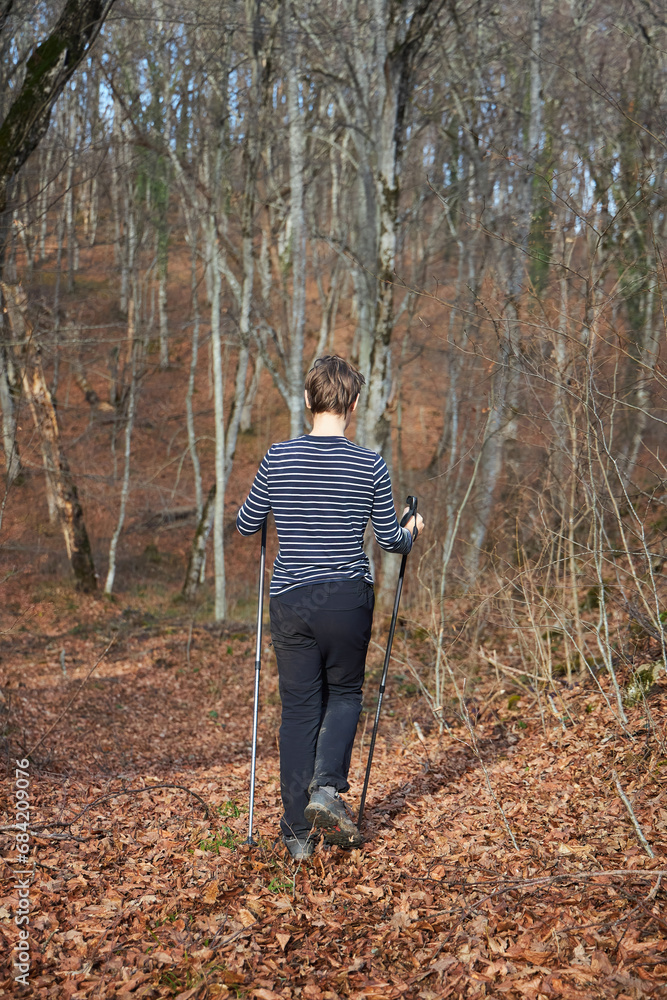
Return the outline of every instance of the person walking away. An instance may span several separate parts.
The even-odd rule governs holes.
[[[387,466],[381,456],[348,440],[345,435],[366,380],[352,364],[337,356],[326,356],[317,360],[305,380],[305,400],[314,420],[311,433],[272,445],[262,460],[248,496],[237,514],[237,527],[242,536],[256,533],[272,510],[280,543],[270,586],[271,634],[277,661],[282,712],[280,732],[280,781],[284,813],[280,822],[283,840],[294,861],[311,857],[320,830],[326,842],[346,848],[360,845],[361,836],[341,795],[349,790],[348,772],[361,707],[366,655],[371,634],[374,601],[373,582],[362,541],[369,519],[380,547],[401,554],[411,550],[414,528],[419,535],[425,524],[420,514],[402,529],[397,520]]]

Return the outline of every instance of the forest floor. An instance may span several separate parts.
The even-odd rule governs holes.
[[[25,869],[12,834],[4,826],[0,928],[5,944],[0,993],[50,998],[155,997],[221,997],[391,1000],[398,997],[627,998],[667,996],[667,885],[657,874],[667,874],[667,688],[657,684],[644,704],[630,710],[628,733],[622,734],[605,705],[606,690],[589,681],[562,686],[557,700],[508,697],[508,687],[492,674],[476,677],[475,708],[468,727],[450,704],[443,734],[428,722],[425,704],[403,680],[390,679],[374,764],[361,848],[348,853],[319,846],[311,862],[293,866],[277,838],[280,813],[277,739],[279,703],[273,654],[265,640],[255,823],[260,845],[249,849],[246,840],[254,650],[253,625],[193,626],[185,620],[156,621],[139,608],[77,597],[76,626],[66,630],[56,601],[0,639],[8,778],[3,787],[5,822],[13,823],[16,760],[27,758],[30,802],[29,986],[13,982],[19,896],[13,872]],[[358,803],[383,652],[371,647],[366,707],[353,757],[351,805]],[[656,857],[648,858],[617,788],[615,774]],[[385,622],[377,621],[380,646]]]
[[[631,710],[625,733],[606,705],[608,677],[538,691],[510,680],[523,669],[516,656],[508,678],[475,659],[479,635],[454,668],[466,677],[466,720],[451,689],[442,734],[401,662],[392,663],[365,817],[363,846],[349,853],[319,846],[311,862],[294,867],[279,842],[278,697],[275,663],[267,636],[263,666],[255,825],[258,847],[246,847],[254,651],[252,616],[257,574],[247,544],[234,531],[234,517],[267,446],[288,435],[287,413],[264,372],[251,431],[241,436],[227,493],[226,553],[231,615],[244,620],[224,628],[200,623],[213,612],[210,580],[191,619],[178,599],[195,525],[194,491],[183,412],[190,361],[190,251],[182,241],[170,254],[170,369],[159,372],[155,334],[146,318],[148,375],[141,383],[132,442],[132,481],[112,600],[83,598],[72,590],[62,534],[47,519],[41,454],[30,418],[20,421],[19,444],[24,473],[5,499],[0,556],[0,720],[3,742],[0,915],[0,994],[46,998],[162,997],[193,998],[379,998],[667,998],[667,686],[658,684]],[[97,247],[82,250],[82,269],[71,294],[58,285],[66,340],[57,348],[44,339],[44,360],[54,380],[53,358],[60,358],[57,400],[64,445],[82,500],[98,573],[103,581],[119,507],[122,412],[90,407],[75,376],[79,364],[102,401],[107,402],[127,334],[110,247],[114,232],[102,224]],[[410,333],[411,354],[401,357],[394,435],[397,494],[417,493],[435,535],[447,480],[426,471],[440,435],[446,368],[438,332],[443,313],[425,303]],[[29,783],[29,975],[25,989],[14,980],[23,861],[15,838],[16,793]],[[204,493],[214,479],[214,405],[204,322],[194,404]],[[350,805],[358,807],[386,632],[386,619],[377,613],[364,712],[352,760]],[[57,283],[54,245],[26,287],[48,317]],[[432,657],[417,629],[399,628],[396,651],[431,671]],[[341,308],[331,348],[346,351],[355,326]],[[420,599],[410,565],[402,609],[417,616]],[[315,283],[308,290],[309,329],[318,330],[321,308]],[[535,466],[543,460],[538,438],[522,442]],[[498,628],[498,656],[511,649],[510,630]],[[655,856],[646,855],[620,787]],[[233,365],[229,363],[226,399],[233,396]],[[398,438],[398,409],[406,415]],[[276,539],[269,531],[269,561]]]

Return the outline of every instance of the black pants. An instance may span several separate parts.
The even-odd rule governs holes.
[[[281,826],[284,835],[304,837],[310,828],[303,815],[310,793],[316,786],[331,785],[341,792],[349,790],[348,777],[352,749],[361,708],[366,655],[371,633],[374,598],[372,586],[363,580],[333,582],[298,588],[270,600],[271,633],[277,660],[282,711],[280,734],[280,758],[281,792],[284,810]]]

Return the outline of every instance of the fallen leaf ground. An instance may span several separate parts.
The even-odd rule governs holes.
[[[19,900],[12,873],[20,864],[13,833],[3,830],[4,882],[0,910],[5,959],[0,993],[48,998],[122,997],[352,998],[627,998],[667,996],[667,885],[653,873],[667,870],[667,757],[664,740],[667,692],[657,687],[646,705],[630,710],[629,736],[615,726],[600,691],[587,684],[562,689],[557,716],[540,701],[520,713],[500,709],[499,684],[492,675],[477,686],[474,738],[452,709],[445,732],[427,728],[423,703],[390,684],[377,747],[362,847],[349,853],[319,846],[312,862],[293,867],[278,842],[279,798],[277,737],[279,710],[274,660],[267,645],[263,670],[256,812],[257,848],[246,847],[254,637],[247,623],[222,629],[145,622],[139,612],[103,607],[98,602],[73,631],[60,633],[56,619],[4,638],[0,651],[3,677],[7,778],[3,785],[5,823],[13,822],[14,760],[30,754],[31,855],[29,987],[17,985],[11,965]],[[360,792],[381,654],[375,647],[370,659],[367,703],[352,764],[352,805]],[[611,777],[615,771],[656,857],[647,857]]]

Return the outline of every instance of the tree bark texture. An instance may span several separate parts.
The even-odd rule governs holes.
[[[216,488],[215,481],[210,489],[197,526],[191,547],[185,580],[182,590],[183,597],[191,601],[195,599],[198,587],[201,581],[206,552],[206,547],[213,525],[214,519]]]
[[[33,333],[26,315],[26,298],[20,287],[1,284],[17,349],[21,352],[23,392],[28,403],[47,463],[46,473],[52,490],[68,556],[79,588],[86,592],[95,591],[97,583],[91,548],[85,525],[83,511],[61,442],[55,405],[45,378],[38,346],[33,339]]]
[[[50,35],[34,50],[27,62],[24,80],[0,128],[0,214],[6,209],[7,185],[37,146],[47,130],[53,105],[95,39],[115,0],[66,0],[63,10]],[[0,31],[12,6],[5,3],[4,10],[0,9]]]
[[[118,542],[123,528],[130,488],[131,444],[136,408],[137,368],[137,353],[139,346],[136,335],[137,279],[134,273],[131,280],[132,291],[128,306],[128,337],[131,367],[124,440],[124,466],[118,520],[110,542],[108,568],[104,591],[108,595],[112,593],[116,570],[116,559]]]
[[[523,132],[523,151],[519,157],[516,202],[512,231],[514,245],[506,247],[507,279],[505,312],[498,338],[499,344],[489,403],[489,416],[484,434],[478,480],[476,511],[470,533],[468,550],[465,560],[470,583],[477,579],[481,553],[486,542],[497,486],[501,477],[510,446],[516,444],[518,429],[516,401],[519,392],[517,362],[521,335],[519,323],[520,301],[526,285],[526,264],[534,198],[534,182],[542,125],[541,62],[542,0],[532,0],[531,43],[528,72],[528,117]]]
[[[291,59],[287,74],[287,105],[289,120],[289,155],[291,244],[290,257],[292,276],[292,304],[290,328],[290,350],[287,375],[291,438],[299,436],[303,430],[304,399],[303,392],[303,359],[305,324],[306,284],[306,236],[304,214],[304,174],[305,142],[303,112],[299,105],[298,46],[294,41],[291,46]]]
[[[17,420],[16,407],[12,395],[9,381],[8,364],[8,353],[9,349],[7,345],[0,345],[0,408],[2,412],[2,434],[7,488],[12,484],[21,470],[19,451],[16,438],[17,426]]]
[[[215,621],[222,621],[226,616],[226,593],[224,551],[224,505],[226,473],[225,436],[224,431],[224,377],[220,311],[221,305],[221,280],[215,218],[212,211],[209,218],[207,255],[208,265],[211,269],[212,293],[210,316],[211,340],[213,367],[214,410],[216,435],[215,440],[215,473],[217,487],[214,502],[214,528],[215,606]]]
[[[370,377],[358,424],[360,444],[384,454],[390,465],[390,425],[386,413],[391,394],[391,342],[394,326],[394,290],[398,233],[399,173],[403,150],[405,114],[409,103],[412,82],[421,50],[428,43],[430,27],[443,4],[434,0],[424,0],[416,4],[408,22],[402,4],[392,0],[373,0],[373,59],[377,65],[376,103],[377,117],[369,123],[373,137],[372,148],[357,142],[357,152],[362,152],[367,162],[365,169],[366,182],[360,190],[369,201],[365,215],[375,215],[373,264],[377,286],[372,319],[367,318],[367,307],[363,305],[359,361]],[[365,281],[360,277],[362,295]]]

